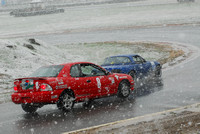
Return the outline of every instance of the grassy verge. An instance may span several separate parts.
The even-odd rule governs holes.
[[[186,57],[186,56],[185,52],[181,49],[174,48],[173,49],[172,44],[164,42],[155,42],[157,43],[151,42],[129,42],[121,41],[119,42],[114,41],[110,42],[104,42],[88,43],[84,43],[85,46],[91,46],[89,47],[100,46],[104,46],[106,49],[106,46],[112,46],[113,48],[112,52],[110,52],[116,54],[114,55],[123,54],[129,54],[131,51],[133,55],[134,54],[138,54],[144,57],[145,59],[150,60],[156,60],[160,62],[162,64],[173,62],[176,58],[181,57]],[[122,50],[116,52],[118,53],[115,53],[116,49],[116,47],[119,47],[121,50],[121,47],[124,48],[125,52]],[[126,48],[128,48],[128,52],[127,50]]]

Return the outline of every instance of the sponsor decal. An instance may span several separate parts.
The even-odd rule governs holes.
[[[67,88],[67,85],[60,85],[56,86],[56,89],[60,89]]]
[[[123,78],[127,78],[127,76],[121,76],[120,78],[122,79]]]
[[[100,90],[101,86],[101,83],[99,78],[96,78],[97,84],[97,86]]]
[[[26,89],[33,88],[34,84],[28,84],[26,87]]]
[[[49,84],[51,84],[58,83],[56,81],[50,81]]]
[[[115,75],[116,79],[119,80],[119,76]]]
[[[22,80],[22,83],[20,84],[22,88],[22,89],[26,90],[29,89],[33,89],[34,86],[33,81],[34,80]]]
[[[58,96],[56,95],[52,95],[51,98],[52,99],[58,98]]]
[[[58,81],[59,86],[60,85],[64,84],[63,80],[61,79],[59,80]]]
[[[111,83],[114,84],[115,82],[114,77],[109,77],[109,80],[111,80]]]
[[[105,89],[107,92],[108,94],[110,92],[109,87],[105,87]]]

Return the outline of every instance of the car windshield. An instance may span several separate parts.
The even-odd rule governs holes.
[[[62,65],[53,65],[51,66],[45,66],[38,69],[33,73],[28,77],[57,77],[57,76],[60,72],[64,66]]]
[[[127,57],[109,57],[105,59],[103,65],[117,64],[130,63],[131,62],[129,58]]]

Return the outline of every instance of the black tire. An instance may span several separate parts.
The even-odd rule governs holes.
[[[89,99],[89,100],[84,102],[83,105],[83,107],[87,107],[86,108],[90,107],[93,102],[93,99]]]
[[[72,92],[65,92],[62,94],[61,95],[57,103],[58,110],[59,109],[67,112],[73,109],[74,104],[75,100],[74,96]]]
[[[126,81],[126,80],[122,80],[124,81],[120,82],[118,89],[118,94],[117,94],[119,98],[127,98],[130,94],[130,86],[129,82]]]
[[[38,107],[36,106],[34,106],[30,104],[23,104],[25,103],[21,104],[22,109],[26,112],[29,113],[35,113],[37,111]]]
[[[160,78],[162,75],[162,68],[159,64],[157,67],[156,65],[155,76],[156,78]]]

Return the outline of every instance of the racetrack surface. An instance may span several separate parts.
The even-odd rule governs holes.
[[[126,119],[151,113],[158,112],[195,103],[200,102],[199,86],[200,62],[199,54],[197,53],[200,46],[199,42],[200,28],[199,26],[188,25],[186,26],[156,27],[151,28],[129,29],[122,30],[100,31],[95,32],[54,35],[34,36],[47,42],[58,43],[57,41],[65,43],[89,42],[108,41],[159,41],[178,42],[189,46],[193,45],[197,47],[194,53],[194,57],[181,64],[169,69],[163,70],[163,85],[158,85],[148,84],[144,87],[141,87],[141,92],[137,94],[137,97],[130,96],[128,100],[123,101],[115,97],[109,97],[104,99],[96,100],[95,101],[90,108],[85,108],[80,104],[76,105],[74,110],[69,113],[63,113],[57,109],[55,105],[44,106],[44,107],[38,110],[38,113],[33,115],[24,113],[19,105],[15,105],[12,102],[0,104],[0,133],[51,133],[58,133],[75,130],[83,128],[97,125],[119,120]]]

